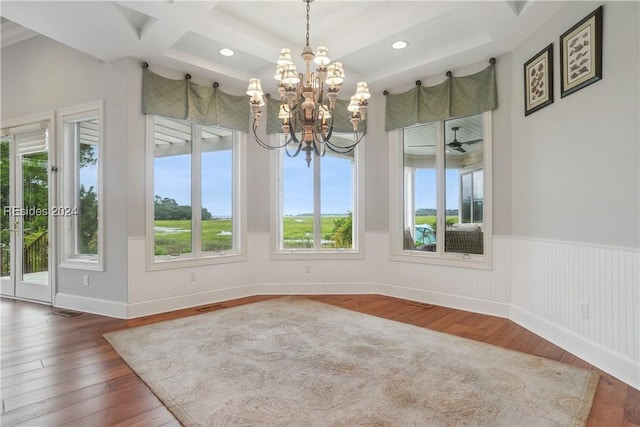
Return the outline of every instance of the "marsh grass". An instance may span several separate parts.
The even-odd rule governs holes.
[[[155,220],[155,255],[177,255],[191,253],[191,220]],[[288,216],[284,218],[284,248],[307,248],[313,246],[313,233],[314,227],[313,216],[299,215],[301,216]],[[202,241],[204,251],[223,251],[232,249],[232,226],[231,219],[212,219],[202,221]],[[321,235],[325,238],[333,229],[335,220],[346,217],[347,216],[321,216]]]

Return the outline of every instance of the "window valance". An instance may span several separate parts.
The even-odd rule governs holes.
[[[387,94],[386,99],[386,111],[385,130],[392,130],[417,124],[443,120],[450,118],[470,115],[492,110],[498,108],[497,87],[495,73],[495,61],[493,57],[488,67],[475,74],[459,77],[453,77],[449,71],[446,80],[436,86],[426,87],[419,84],[414,88],[401,94]]]
[[[200,125],[217,126],[248,132],[249,128],[249,104],[246,96],[236,96],[227,94],[219,90],[216,83],[213,87],[202,86],[191,82],[189,74],[184,80],[174,80],[162,77],[152,72],[143,63],[142,86],[142,113],[147,114],[154,114],[176,119],[190,120]]]
[[[349,102],[350,101],[337,99],[333,117],[333,132],[342,132],[353,133],[353,126],[350,121],[351,117],[351,113],[347,109]],[[280,105],[280,101],[272,98],[266,98],[267,122],[267,134],[282,133],[282,128],[283,120],[278,118]]]

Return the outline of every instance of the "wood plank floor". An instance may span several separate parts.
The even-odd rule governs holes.
[[[126,321],[90,314],[68,317],[57,315],[51,307],[26,302],[2,299],[0,307],[2,316],[1,333],[2,342],[1,389],[1,426],[145,426],[179,426],[178,422],[115,352],[101,335],[108,332],[258,301],[272,297],[252,297]],[[420,326],[595,370],[591,365],[506,319],[375,295],[310,296],[314,300],[373,315]],[[602,374],[588,422],[588,426],[640,426],[640,392],[605,373]]]

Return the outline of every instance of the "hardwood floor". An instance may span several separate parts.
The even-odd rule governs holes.
[[[1,326],[2,344],[1,386],[2,426],[56,426],[60,425],[89,426],[179,426],[178,422],[115,352],[101,335],[107,332],[220,309],[270,298],[266,297],[252,297],[126,321],[88,314],[68,318],[55,314],[51,307],[6,299],[1,299],[2,322]],[[357,311],[448,333],[596,370],[591,365],[506,319],[375,295],[310,296],[315,300]],[[640,392],[603,372],[588,422],[588,426],[640,426]]]

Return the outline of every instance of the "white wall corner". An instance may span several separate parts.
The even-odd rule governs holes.
[[[64,293],[57,293],[55,296],[55,301],[53,305],[58,308],[62,308],[71,310],[84,312],[122,319],[128,318],[128,304],[125,302],[118,302],[109,300],[87,297]]]

